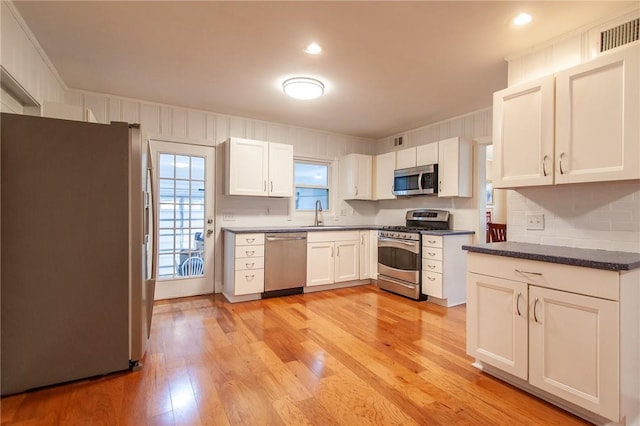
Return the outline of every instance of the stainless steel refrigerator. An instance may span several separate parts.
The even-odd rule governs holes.
[[[137,126],[119,122],[108,125],[2,113],[0,125],[1,168],[0,199],[0,258],[1,395],[8,395],[31,389],[138,367],[145,352],[151,321],[154,285],[152,260],[151,203],[147,186],[146,149]]]

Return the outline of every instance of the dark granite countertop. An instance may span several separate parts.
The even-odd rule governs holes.
[[[626,271],[640,268],[640,253],[612,251],[593,249],[587,249],[514,242],[498,242],[473,245],[463,245],[462,249],[472,252],[540,261],[616,271]]]
[[[246,233],[274,233],[297,232],[340,231],[367,230],[377,230],[382,228],[382,226],[376,225],[341,225],[337,226],[328,225],[319,227],[309,226],[294,226],[272,227],[223,227],[221,230],[239,234]],[[428,235],[441,235],[439,236],[453,235],[474,234],[474,231],[464,230],[438,230],[434,231],[422,231],[421,234]]]
[[[381,226],[373,225],[343,225],[337,226],[328,225],[324,226],[286,226],[278,227],[274,226],[268,227],[222,227],[222,230],[234,233],[275,233],[298,232],[336,231],[370,230],[377,230],[381,228]]]

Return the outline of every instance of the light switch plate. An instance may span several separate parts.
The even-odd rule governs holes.
[[[526,229],[529,230],[544,230],[544,214],[527,214],[526,217],[527,222]]]

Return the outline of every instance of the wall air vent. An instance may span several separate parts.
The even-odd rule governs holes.
[[[604,31],[600,32],[600,52],[604,52],[614,48],[616,48],[632,42],[639,40],[640,30],[640,18],[637,18],[625,23]]]
[[[403,137],[402,136],[394,138],[394,146],[404,145],[403,144]]]

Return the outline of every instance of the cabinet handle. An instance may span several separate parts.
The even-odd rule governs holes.
[[[255,240],[255,238],[246,238],[246,242],[250,244],[254,242]]]
[[[267,184],[266,180],[264,181],[263,182],[263,192],[266,192],[267,190]]]
[[[525,274],[538,276],[542,276],[543,274],[539,272],[533,272],[516,269],[514,269],[516,273]]]
[[[564,174],[563,165],[563,159],[565,155],[565,154],[563,151],[560,155],[559,162],[560,173],[563,174]]]
[[[522,294],[520,293],[517,294],[516,303],[516,311],[518,316],[521,316],[521,313],[519,307],[519,301],[521,297]]]
[[[272,180],[270,183],[270,191],[273,192],[273,186],[274,188],[273,182]]]
[[[537,324],[539,322],[536,313],[536,307],[539,301],[539,300],[536,296],[534,303],[533,310],[534,320]]]
[[[436,253],[430,252],[427,253],[428,256],[432,256],[432,257],[436,255]]]
[[[435,265],[427,265],[427,267],[431,269],[435,269],[436,268]]]
[[[544,155],[542,162],[543,174],[543,176],[547,176],[546,165],[546,160],[549,158],[548,155]]]
[[[339,251],[339,247],[337,247],[336,250],[336,257],[339,257],[340,255]]]
[[[331,247],[331,257],[334,257],[334,249],[335,248]]]
[[[442,181],[439,181],[439,192],[442,192],[443,188]]]
[[[427,277],[430,281],[435,281],[435,278],[433,277],[429,277],[431,276]]]
[[[364,245],[364,235],[361,235],[361,245]]]
[[[246,280],[248,281],[252,281],[254,279],[255,275],[245,275]]]
[[[355,186],[355,194],[353,195],[357,196],[358,194],[358,188],[359,187]]]
[[[434,244],[437,242],[434,240],[428,240],[426,241],[430,244]]]
[[[245,252],[247,256],[248,257],[252,257],[255,253],[255,251],[245,251]]]
[[[253,263],[247,263],[245,264],[247,269],[252,269],[254,267],[255,263],[255,262]]]

